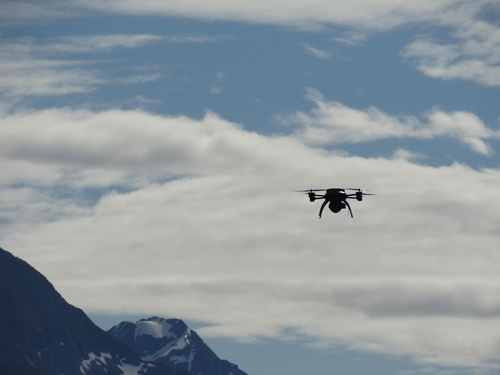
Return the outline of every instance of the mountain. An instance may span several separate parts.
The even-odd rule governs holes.
[[[225,360],[221,360],[202,340],[195,331],[189,329],[183,321],[178,319],[164,319],[156,317],[152,317],[135,322],[123,322],[111,328],[108,332],[131,348],[145,361],[154,361],[180,370],[184,370],[196,375],[248,375],[235,365]]]
[[[79,309],[67,303],[46,278],[25,262],[0,248],[0,375],[109,375],[188,375],[184,372],[172,369],[158,363],[151,363],[140,359],[138,355],[126,345],[98,327]]]

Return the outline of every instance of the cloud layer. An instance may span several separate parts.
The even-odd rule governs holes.
[[[92,60],[76,59],[68,59],[60,56],[71,53],[95,53],[117,48],[131,48],[162,39],[161,37],[152,35],[117,35],[69,36],[41,41],[31,37],[6,40],[0,43],[0,88],[2,92],[1,97],[5,100],[19,99],[26,96],[64,95],[91,92],[106,80],[95,67]]]
[[[265,23],[296,27],[313,28],[330,24],[340,24],[350,26],[361,26],[368,29],[382,29],[386,30],[408,22],[419,21],[430,18],[435,14],[446,10],[450,7],[462,2],[457,0],[421,1],[418,5],[402,0],[393,0],[381,2],[373,2],[365,0],[358,0],[347,3],[340,1],[318,1],[314,2],[299,0],[285,2],[281,0],[268,1],[240,2],[225,0],[218,0],[208,3],[198,0],[190,0],[181,2],[161,1],[152,0],[144,2],[134,0],[122,1],[107,0],[109,1],[93,1],[79,2],[82,7],[122,13],[145,14],[162,14],[196,18],[208,20],[220,20],[241,21],[260,24]]]
[[[500,86],[500,80],[500,29],[497,24],[488,22],[478,16],[483,12],[491,13],[493,19],[500,14],[498,3],[486,1],[472,2],[466,2],[458,7],[449,10],[438,22],[441,26],[452,29],[451,38],[445,42],[438,42],[428,35],[420,35],[402,51],[402,56],[415,62],[418,69],[426,75],[447,80],[456,79],[469,80],[488,86]]]
[[[75,17],[81,13],[92,12],[138,15],[173,16],[209,20],[241,21],[253,24],[270,24],[302,29],[315,30],[333,27],[344,27],[346,31],[332,40],[351,45],[361,45],[369,34],[388,32],[398,27],[425,23],[433,32],[419,34],[401,50],[401,56],[412,64],[425,75],[443,80],[458,79],[471,81],[487,86],[495,87],[500,85],[500,47],[500,28],[483,15],[490,13],[493,20],[500,12],[497,2],[490,0],[481,0],[472,2],[460,0],[420,1],[417,5],[404,0],[376,1],[356,0],[348,3],[341,1],[319,1],[315,3],[299,0],[284,3],[280,0],[268,1],[238,2],[223,0],[208,3],[200,0],[191,0],[179,2],[150,0],[146,1],[129,0],[125,1],[108,0],[104,1],[74,1],[70,3],[51,0],[46,0],[43,5],[29,1],[5,1],[0,6],[0,14],[10,14],[4,21]],[[147,35],[112,35],[114,36],[72,37],[50,47],[57,48],[77,49],[90,51],[94,48],[130,47],[162,37]],[[78,77],[83,78],[81,69],[66,71],[69,76],[60,78],[66,84],[56,90],[56,84],[52,84],[52,90],[48,90],[49,95],[88,91],[88,87],[74,87]],[[31,61],[36,70],[32,77],[46,77],[47,63],[57,64],[51,69],[59,69],[64,61]],[[213,37],[185,35],[166,37],[169,42],[213,42]],[[302,48],[322,60],[330,56],[330,52],[315,47],[307,43],[301,43]],[[86,77],[90,85],[97,82],[100,78],[92,75]],[[433,35],[439,30],[444,37],[438,39]],[[10,75],[11,71],[4,64],[3,71]],[[39,91],[32,89],[29,94],[40,95]],[[8,87],[11,91],[16,86],[14,82]],[[42,83],[35,81],[35,88]]]
[[[348,107],[340,103],[327,101],[317,90],[309,89],[305,97],[316,105],[309,114],[299,112],[290,116],[282,116],[277,120],[284,124],[298,125],[297,135],[306,142],[313,145],[325,145],[367,142],[390,138],[406,138],[429,139],[440,137],[447,137],[456,139],[463,143],[477,153],[485,155],[490,155],[494,152],[485,140],[492,139],[500,139],[500,131],[490,130],[478,117],[472,113],[458,111],[453,113],[447,113],[435,108],[424,115],[425,121],[420,120],[412,116],[408,116],[400,118],[386,114],[376,108],[369,108],[365,110],[359,110]]]
[[[224,336],[247,340],[263,337],[280,337],[282,330],[291,328],[316,340],[317,345],[346,345],[354,349],[413,356],[416,360],[431,364],[488,367],[494,366],[500,331],[494,329],[499,318],[498,279],[499,174],[497,170],[476,171],[459,164],[437,168],[418,165],[404,159],[367,159],[345,156],[309,147],[294,136],[268,137],[245,131],[239,126],[210,113],[202,120],[156,116],[144,112],[115,110],[102,112],[55,109],[11,114],[1,120],[1,161],[18,167],[16,173],[2,173],[1,213],[7,224],[2,227],[2,246],[27,260],[45,274],[71,302],[91,312],[160,314],[204,321],[208,326],[200,330],[204,335]],[[316,218],[319,207],[293,189],[350,185],[374,189],[380,194],[353,204],[354,220],[343,213]],[[101,198],[90,199],[91,192]]]

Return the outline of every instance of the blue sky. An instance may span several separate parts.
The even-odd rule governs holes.
[[[490,373],[497,371],[500,337],[499,260],[500,190],[499,151],[500,50],[499,7],[496,1],[421,0],[418,5],[402,0],[370,1],[225,1],[77,1],[3,1],[0,8],[0,239],[2,247],[29,262],[48,278],[71,304],[81,307],[105,329],[127,317],[163,316],[185,319],[221,357],[233,361],[251,375],[303,374],[305,362],[317,374]],[[319,202],[312,204],[295,189],[361,186],[379,194],[352,204],[354,215],[326,213],[318,220]],[[269,352],[281,354],[269,366]]]

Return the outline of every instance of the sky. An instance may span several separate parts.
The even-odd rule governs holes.
[[[497,0],[351,0],[160,1],[156,0],[5,0],[0,3],[0,247],[22,258],[46,276],[69,303],[81,308],[105,330],[123,320],[155,316],[184,319],[220,356],[233,362],[250,375],[299,374],[496,374],[500,369],[500,5]],[[327,210],[318,218],[320,202],[312,202],[297,189],[361,188],[376,194],[351,203],[354,219],[345,210],[335,214]]]

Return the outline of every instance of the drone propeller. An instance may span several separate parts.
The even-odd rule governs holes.
[[[300,190],[295,192],[300,192],[307,193],[321,191],[325,191],[328,189],[309,189],[305,190]]]
[[[346,190],[356,191],[357,193],[361,193],[363,196],[368,195],[378,195],[374,193],[366,193],[366,191],[373,191],[371,190],[367,190],[359,188],[346,188]]]

